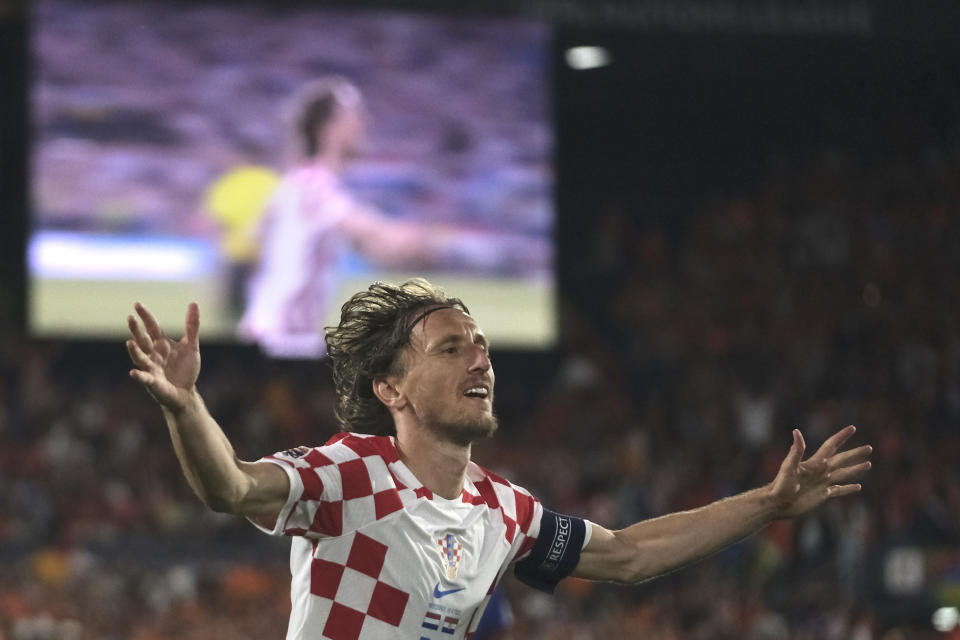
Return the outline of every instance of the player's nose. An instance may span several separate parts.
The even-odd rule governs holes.
[[[487,350],[479,345],[473,345],[469,370],[472,371],[489,371],[492,367],[492,363]]]

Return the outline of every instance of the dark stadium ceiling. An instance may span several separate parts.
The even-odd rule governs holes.
[[[956,25],[960,23],[960,4],[951,0],[930,0],[920,3],[910,3],[897,0],[503,0],[462,0],[454,4],[446,0],[262,0],[210,0],[222,4],[267,5],[278,8],[300,6],[430,11],[476,15],[519,16],[546,21],[563,28],[609,29],[661,33],[784,35],[915,38],[956,40]],[[30,0],[0,0],[0,24],[23,25],[29,12]],[[143,0],[115,0],[113,2],[135,4]],[[167,0],[191,5],[187,0]]]

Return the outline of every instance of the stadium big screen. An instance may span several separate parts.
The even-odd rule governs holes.
[[[268,4],[120,3],[44,0],[34,4],[32,101],[32,222],[28,245],[29,327],[34,336],[109,338],[125,334],[125,318],[137,299],[152,309],[172,334],[178,334],[187,302],[199,302],[203,336],[221,341],[259,339],[242,331],[257,278],[268,260],[287,256],[288,279],[323,282],[325,295],[286,301],[288,310],[312,306],[311,331],[333,323],[346,296],[378,279],[397,281],[416,274],[430,278],[467,302],[494,344],[525,348],[549,346],[555,334],[553,252],[554,213],[547,28],[535,22],[327,8],[271,8]],[[294,233],[280,251],[267,251],[264,238],[285,207],[277,204],[277,186],[305,163],[296,152],[294,105],[306,87],[333,80],[348,88],[364,132],[325,185],[327,212],[298,211],[300,216],[321,216],[329,226],[321,243]],[[340,209],[371,212],[418,239],[399,256],[340,233],[332,219],[330,199],[351,204]],[[277,351],[284,356],[301,356],[295,340]],[[441,248],[427,258],[416,246]]]

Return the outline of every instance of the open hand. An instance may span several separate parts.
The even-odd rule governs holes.
[[[856,426],[850,425],[839,431],[825,441],[815,454],[804,460],[805,444],[803,437],[798,428],[793,431],[793,443],[774,480],[769,486],[776,508],[776,517],[788,518],[800,515],[816,507],[828,499],[861,491],[860,483],[848,483],[853,477],[871,468],[869,458],[873,447],[866,445],[838,453],[839,448],[856,432]]]
[[[128,325],[132,338],[126,341],[127,350],[136,368],[130,370],[130,376],[142,384],[153,397],[165,408],[175,411],[185,408],[192,394],[200,369],[200,359],[198,338],[199,330],[199,311],[197,303],[191,303],[187,309],[184,335],[179,341],[175,341],[165,335],[153,315],[141,303],[135,303],[135,309],[143,325],[132,315],[128,316]]]

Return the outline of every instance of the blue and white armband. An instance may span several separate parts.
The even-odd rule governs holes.
[[[514,566],[514,574],[521,581],[539,590],[549,593],[553,593],[558,582],[569,575],[578,564],[581,552],[589,540],[588,522],[580,518],[555,513],[543,508],[538,537],[528,556]]]

